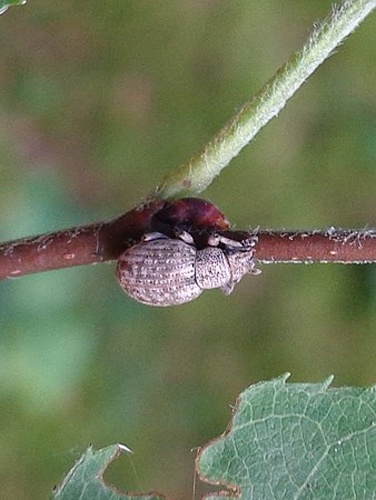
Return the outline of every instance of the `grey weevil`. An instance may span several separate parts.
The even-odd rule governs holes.
[[[210,236],[208,242],[209,246],[199,250],[195,247],[193,237],[188,233],[182,230],[176,238],[170,238],[161,233],[149,233],[145,235],[142,242],[127,249],[118,259],[117,276],[120,285],[124,292],[137,301],[147,305],[163,307],[181,304],[195,299],[206,289],[220,288],[225,294],[230,294],[238,281],[247,273],[257,274],[261,271],[256,269],[253,257],[257,237],[252,235],[243,243],[218,235]],[[219,248],[220,242],[224,248]]]

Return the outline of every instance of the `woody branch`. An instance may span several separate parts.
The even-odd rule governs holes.
[[[139,241],[146,232],[166,231],[166,227],[152,216],[163,206],[163,200],[156,200],[142,207],[132,210],[113,220],[86,225],[7,242],[0,244],[0,279],[12,278],[33,273],[116,260],[125,249]],[[353,230],[345,230],[330,228],[325,230],[300,231],[270,230],[237,231],[229,230],[219,232],[230,238],[241,241],[249,237],[250,233],[258,236],[258,242],[255,248],[255,259],[262,264],[277,263],[365,263],[376,262],[376,230],[371,229]]]
[[[167,199],[185,194],[196,195],[204,190],[268,121],[279,113],[287,101],[315,70],[366,17],[376,6],[376,0],[343,0],[323,22],[317,24],[302,50],[291,56],[287,62],[229,121],[208,143],[205,147],[179,168],[166,176],[155,190],[154,196]],[[160,229],[153,216],[163,202],[158,199],[141,208],[137,208],[113,220],[8,242],[0,245],[0,280],[32,273],[112,260],[117,258],[125,249],[141,239],[144,233]],[[257,231],[258,243],[255,249],[255,258],[261,263],[284,262],[318,262],[363,263],[376,261],[376,230],[338,230],[332,228],[322,231]],[[224,235],[240,240],[247,237],[248,232],[226,231]]]

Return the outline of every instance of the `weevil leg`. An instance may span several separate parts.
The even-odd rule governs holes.
[[[221,236],[220,242],[226,246],[234,249],[243,247],[243,245],[242,243],[232,239]]]
[[[241,241],[241,242],[222,236],[219,237],[219,242],[223,244],[227,250],[234,251],[240,250],[244,251],[248,251],[254,247],[255,247],[258,241],[258,236],[254,235],[251,235],[251,236]]]
[[[147,242],[145,241],[150,241],[158,239],[170,239],[165,234],[158,232],[150,232],[152,233],[147,233],[143,235],[142,241]]]
[[[221,243],[223,245],[227,248],[232,249],[236,249],[241,248],[243,247],[242,243],[239,242],[235,240],[228,238],[224,236],[219,235],[215,235],[217,242],[216,246]]]
[[[194,240],[191,234],[186,231],[176,229],[175,232],[175,236],[180,239],[184,242],[190,245],[194,245]]]
[[[221,238],[218,234],[214,233],[208,236],[208,242],[207,240],[208,245],[212,247],[216,247],[219,245],[220,239]]]
[[[221,286],[220,289],[225,295],[230,295],[234,289],[235,285],[236,284],[232,281],[230,281],[224,285]]]
[[[258,242],[258,236],[254,234],[255,235],[250,235],[249,238],[247,238],[242,242],[243,246],[250,248],[255,247]]]

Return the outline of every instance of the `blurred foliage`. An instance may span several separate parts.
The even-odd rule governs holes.
[[[224,430],[236,394],[251,383],[291,371],[293,381],[319,381],[333,372],[336,384],[368,385],[376,380],[376,269],[372,266],[267,266],[259,278],[245,278],[230,298],[217,291],[208,292],[190,304],[166,310],[152,309],[133,302],[121,293],[115,280],[113,264],[52,272],[0,283],[0,479],[2,499],[43,499],[90,442],[97,448],[121,441],[134,450],[130,477],[124,477],[129,458],[117,461],[106,476],[117,484],[141,490],[157,489],[181,500],[191,498],[194,448]],[[114,216],[135,205],[167,172],[195,152],[254,91],[306,40],[311,24],[329,12],[331,1],[265,2],[210,0],[201,1],[85,0],[81,2],[34,0],[21,9],[11,9],[0,18],[0,179],[0,239],[5,240]],[[375,224],[376,138],[375,50],[376,16],[372,15],[316,73],[281,113],[203,195],[218,205],[237,227],[362,227]]]

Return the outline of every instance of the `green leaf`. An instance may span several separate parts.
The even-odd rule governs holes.
[[[162,497],[151,494],[142,495],[122,494],[105,484],[103,480],[103,474],[110,463],[114,460],[123,452],[131,451],[123,445],[116,444],[97,451],[90,447],[81,457],[66,476],[60,486],[56,488],[51,497],[51,500],[134,500],[162,500]]]
[[[240,395],[229,428],[222,436],[210,443],[200,451],[197,464],[200,475],[206,481],[236,489],[241,499],[333,499],[343,500],[376,498],[376,388],[348,388],[328,389],[332,378],[320,384],[286,384],[288,374],[277,379],[253,385]],[[220,499],[222,493],[210,495],[210,499]]]
[[[6,12],[9,7],[13,5],[23,5],[27,3],[26,0],[0,0],[0,15]]]

